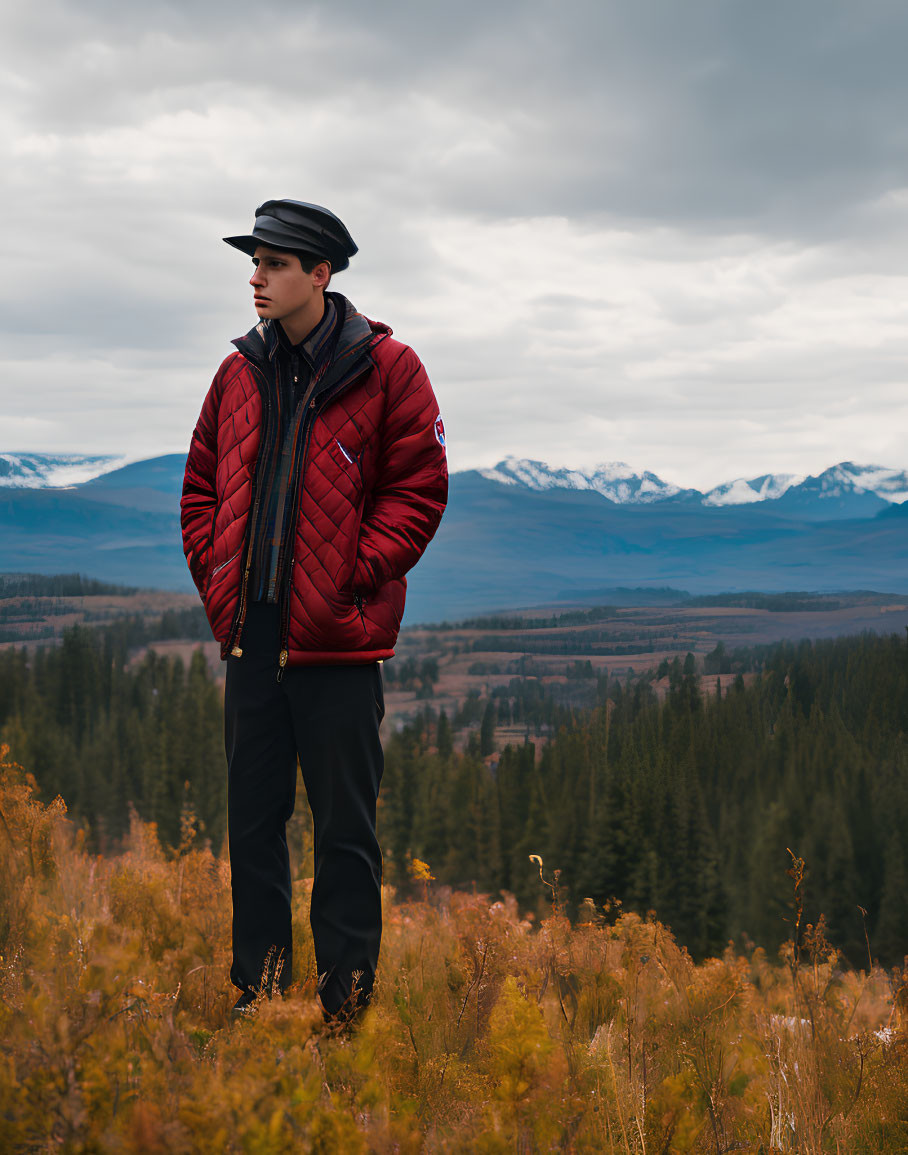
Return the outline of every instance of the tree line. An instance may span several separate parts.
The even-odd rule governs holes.
[[[424,717],[388,742],[380,810],[382,842],[389,852],[388,874],[403,886],[408,857],[427,861],[439,883],[513,892],[524,905],[535,902],[542,888],[531,854],[541,857],[548,872],[556,869],[569,912],[576,913],[585,899],[645,912],[653,908],[697,957],[721,950],[728,940],[775,946],[792,933],[791,851],[808,861],[805,920],[826,919],[827,932],[855,966],[867,957],[866,933],[874,956],[894,964],[908,952],[906,836],[908,828],[908,648],[901,637],[865,637],[765,647],[761,671],[748,685],[740,674],[726,691],[703,697],[693,655],[670,662],[668,696],[659,702],[651,676],[600,687],[600,703],[591,711],[561,711],[557,733],[538,756],[532,740],[488,757],[487,711],[474,707],[483,722],[462,754],[454,751],[448,717]]]
[[[51,575],[27,573],[0,573],[0,598],[27,597],[74,597],[107,595],[130,596],[138,592],[138,587],[128,587],[98,580],[76,573]]]
[[[826,918],[828,933],[856,966],[866,955],[865,930],[875,957],[894,963],[908,953],[908,844],[908,647],[902,637],[865,637],[760,647],[754,672],[705,697],[692,654],[641,677],[585,679],[572,686],[545,686],[535,678],[515,678],[486,695],[470,694],[451,718],[430,708],[388,739],[378,816],[387,880],[407,893],[414,857],[428,863],[438,884],[514,893],[522,905],[536,905],[543,887],[529,855],[539,855],[569,914],[576,914],[585,900],[659,915],[698,958],[721,949],[729,939],[774,946],[791,932],[789,849],[808,862],[806,919]],[[114,849],[128,826],[131,805],[174,847],[181,839],[181,820],[192,810],[217,854],[227,833],[221,692],[199,651],[188,664],[150,652],[139,661],[129,659],[134,635],[161,626],[123,621],[107,627],[66,629],[60,646],[0,651],[0,738],[35,777],[45,799],[60,793],[96,851]],[[496,751],[496,730],[503,725],[526,727],[524,741]],[[655,688],[659,673],[669,677],[664,701]]]
[[[8,743],[12,756],[34,775],[45,800],[61,794],[73,818],[85,825],[90,848],[101,852],[113,850],[128,829],[131,806],[146,820],[156,822],[163,841],[175,847],[180,841],[182,815],[193,810],[217,853],[226,832],[226,813],[222,697],[201,650],[195,652],[187,667],[179,657],[164,657],[150,650],[139,663],[129,663],[134,640],[161,633],[162,625],[135,616],[98,629],[79,625],[65,629],[60,646],[11,649],[0,652],[0,741]]]

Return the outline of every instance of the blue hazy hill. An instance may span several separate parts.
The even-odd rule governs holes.
[[[181,493],[186,459],[184,454],[171,454],[130,464],[110,473],[102,475],[78,487],[81,496],[89,500],[119,505],[130,505],[137,509],[166,513],[173,512],[175,500],[178,506]]]
[[[586,596],[591,589],[672,587],[699,594],[760,589],[766,591],[868,589],[908,590],[908,505],[892,505],[872,493],[830,494],[790,489],[780,500],[706,506],[691,490],[646,503],[621,503],[588,488],[532,488],[491,479],[476,470],[452,474],[448,511],[421,565],[410,575],[408,622],[451,619],[479,612]],[[179,502],[185,457],[173,454],[128,465],[68,489],[0,488],[0,571],[48,573],[77,572],[100,579],[150,587],[193,589],[180,547]]]
[[[708,507],[685,500],[621,506],[589,491],[553,490],[540,492],[500,485],[471,470],[452,476],[449,505],[442,526],[410,583],[413,620],[431,619],[433,604],[446,606],[446,616],[460,616],[480,608],[497,609],[567,598],[596,586],[673,586],[698,594],[755,589],[779,592],[792,589],[837,590],[852,588],[908,589],[908,534],[903,516],[817,521],[772,513],[766,504]]]

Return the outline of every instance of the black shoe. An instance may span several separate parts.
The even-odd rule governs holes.
[[[361,1026],[366,1007],[360,1005],[349,1011],[343,1008],[340,1012],[330,1013],[322,1006],[322,1015],[325,1026],[325,1034],[332,1038],[348,1038]]]
[[[236,1002],[232,1009],[232,1016],[236,1019],[242,1019],[250,1017],[254,1013],[260,997],[260,995],[253,991],[245,991]]]
[[[350,1015],[365,1007],[370,1002],[372,994],[371,987],[367,988],[362,984],[363,970],[355,970],[345,973],[332,966],[317,977],[317,995],[322,1005],[329,1015]]]
[[[371,1000],[371,990],[365,991],[359,988],[360,972],[353,972],[351,985],[344,984],[333,967],[318,977],[317,993],[322,1012],[324,1022],[329,1034],[333,1036],[348,1036],[361,1024],[362,1018]]]

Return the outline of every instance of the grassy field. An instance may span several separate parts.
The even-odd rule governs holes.
[[[799,861],[792,862],[792,940],[780,959],[731,953],[695,965],[659,922],[589,905],[574,926],[563,916],[551,864],[538,863],[544,918],[520,911],[512,897],[433,890],[431,864],[411,863],[418,899],[402,903],[386,891],[385,928],[375,1001],[352,1038],[331,1035],[314,1003],[314,962],[307,922],[307,863],[296,863],[294,982],[286,999],[263,1000],[250,1021],[231,1022],[229,870],[225,861],[193,846],[193,818],[186,816],[184,845],[171,855],[162,852],[154,827],[135,820],[125,853],[108,859],[86,854],[61,802],[39,804],[30,778],[3,750],[0,764],[0,1151],[11,1152],[271,1153],[276,1152],[713,1152],[883,1153],[908,1151],[908,998],[905,972],[844,971],[821,926],[802,926],[798,913]]]

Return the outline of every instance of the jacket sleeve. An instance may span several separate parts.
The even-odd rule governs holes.
[[[404,347],[387,374],[387,398],[376,479],[371,505],[362,521],[353,584],[355,591],[369,593],[390,580],[400,578],[418,562],[438,527],[447,501],[448,477],[443,428],[437,402],[424,367],[411,349]]]
[[[183,547],[192,577],[199,592],[203,592],[210,557],[212,532],[217,504],[216,481],[217,457],[217,415],[220,393],[220,382],[224,366],[222,366],[208,391],[192,437],[185,470],[181,502],[181,519]]]

